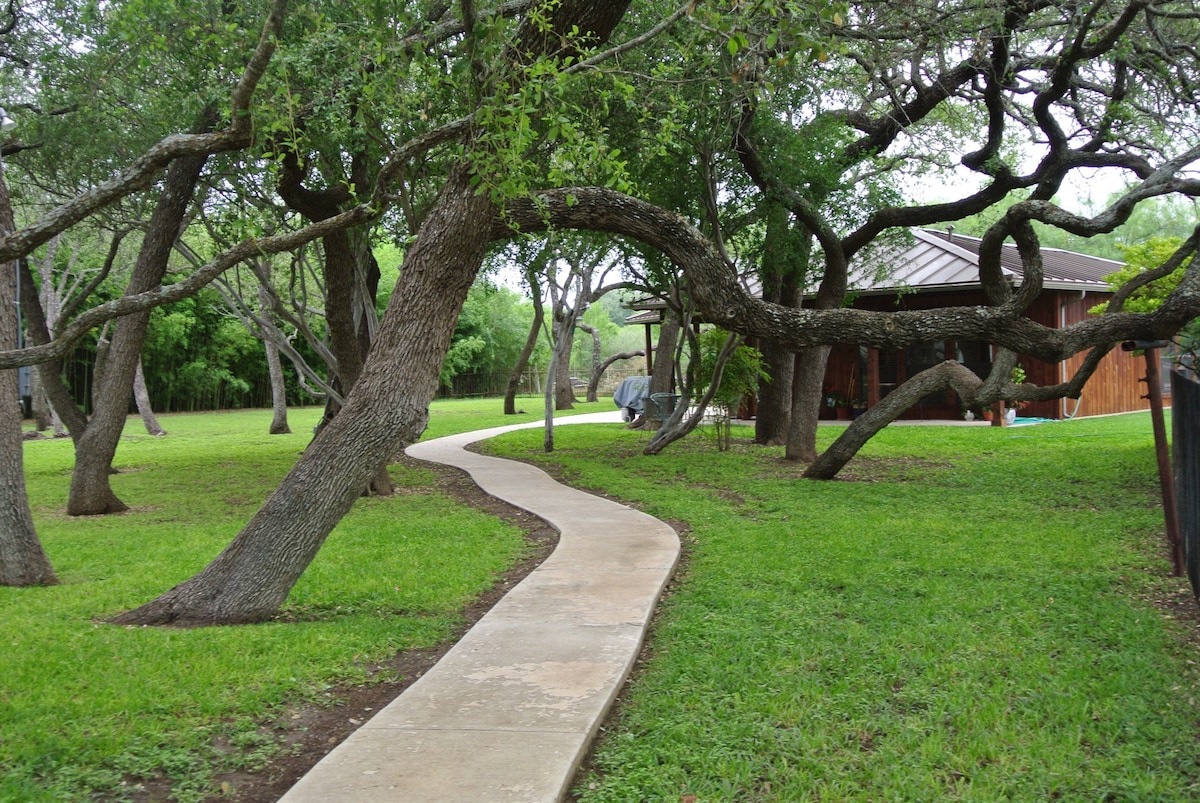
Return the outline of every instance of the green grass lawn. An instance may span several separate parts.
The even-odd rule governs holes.
[[[880,435],[835,483],[804,483],[776,451],[739,443],[723,454],[704,436],[678,443],[654,459],[639,455],[649,435],[613,426],[562,427],[552,456],[542,454],[540,429],[496,440],[502,452],[553,466],[572,481],[610,493],[687,527],[688,560],[655,625],[650,655],[578,792],[587,801],[936,800],[1189,800],[1197,798],[1197,659],[1180,622],[1167,619],[1149,600],[1178,592],[1181,582],[1165,576],[1149,420],[1139,415],[1018,428],[892,427]],[[27,442],[25,466],[38,529],[63,585],[0,593],[0,801],[121,799],[124,782],[166,773],[181,801],[210,796],[214,773],[267,761],[279,747],[259,726],[298,701],[327,702],[335,684],[368,681],[367,666],[399,649],[432,645],[454,630],[459,610],[525,551],[521,532],[440,495],[427,469],[394,467],[400,495],[358,502],[289,597],[286,620],[262,625],[192,630],[112,627],[101,620],[147,600],[197,571],[232,538],[305,447],[318,410],[292,411],[293,436],[267,436],[270,411],[164,416],[168,438],[149,438],[132,418],[116,461],[115,490],[135,510],[120,516],[68,520],[62,513],[73,455],[68,440]],[[430,436],[507,424],[498,400],[434,403]],[[578,412],[613,409],[603,401]]]
[[[544,464],[583,487],[602,489],[658,517],[686,524],[689,558],[655,624],[649,656],[576,792],[583,802],[628,801],[977,800],[1197,800],[1200,796],[1198,685],[1194,604],[1183,622],[1171,619],[1148,600],[1178,595],[1187,582],[1167,577],[1149,418],[1132,415],[1019,428],[891,427],[871,442],[837,482],[808,482],[776,451],[741,443],[723,454],[703,438],[680,442],[655,459],[639,455],[648,435],[612,427],[565,428],[547,457],[533,433],[514,433],[491,442],[497,452]],[[841,430],[821,429],[824,442]]]
[[[368,665],[400,650],[436,645],[455,630],[461,610],[527,551],[521,531],[462,506],[437,491],[430,470],[393,467],[402,492],[390,499],[361,499],[333,534],[289,597],[285,620],[261,625],[196,629],[124,628],[103,624],[105,618],[149,600],[199,570],[233,538],[306,447],[319,409],[291,410],[292,436],[268,436],[270,410],[162,416],[169,437],[149,438],[136,417],[130,419],[115,462],[114,491],[134,509],[124,515],[70,519],[63,514],[74,454],[69,439],[30,441],[25,446],[27,483],[39,535],[62,583],[56,587],[0,590],[0,801],[120,799],[131,780],[165,774],[173,779],[176,798],[189,801],[213,794],[213,773],[268,760],[278,747],[258,726],[289,703],[327,700],[333,684],[379,680],[365,676]],[[509,423],[499,399],[434,403],[429,437]],[[579,413],[612,408],[610,404],[580,405]],[[538,398],[523,405],[540,411]]]

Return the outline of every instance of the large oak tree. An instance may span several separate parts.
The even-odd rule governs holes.
[[[798,351],[847,342],[892,348],[938,338],[975,339],[1053,362],[1088,349],[1099,355],[1121,339],[1167,337],[1200,312],[1200,268],[1191,267],[1159,309],[1149,313],[1110,312],[1063,330],[1048,329],[1023,316],[1042,281],[1035,221],[1083,235],[1115,229],[1143,200],[1167,194],[1196,197],[1197,117],[1196,9],[1188,2],[911,2],[900,15],[888,4],[833,6],[779,2],[662,5],[568,1],[434,4],[409,17],[400,55],[412,80],[400,88],[420,95],[421,78],[457,89],[452,98],[434,92],[398,111],[376,183],[340,213],[286,236],[257,238],[223,252],[186,280],[168,289],[129,296],[88,312],[82,322],[143,308],[187,292],[255,251],[275,252],[410,206],[419,223],[378,335],[344,407],[238,537],[203,572],[118,621],[185,624],[258,621],[272,616],[323,541],[385,459],[421,432],[459,308],[491,242],[553,227],[586,229],[631,238],[659,250],[683,273],[685,290],[709,322]],[[790,213],[790,226],[810,233],[831,302],[804,309],[755,298],[741,282],[740,251],[706,215],[648,200],[656,195],[619,171],[613,128],[628,109],[667,85],[679,89],[679,110],[620,130],[622,151],[663,146],[689,119],[684,88],[695,76],[732,85],[723,115],[732,135],[722,157],[750,177],[766,202]],[[1029,196],[1006,210],[983,239],[980,271],[990,304],[919,312],[869,313],[840,307],[850,261],[896,230],[957,219],[998,204],[1020,190]],[[824,188],[788,169],[786,149],[763,132],[780,121],[819,123],[839,161]],[[1108,209],[1086,217],[1062,209],[1053,199],[1072,173],[1102,168],[1121,172],[1132,184]],[[1068,382],[1049,388],[1011,387],[1006,372],[972,379],[951,368],[928,381],[950,383],[976,405],[1002,398],[1041,399],[1078,393],[1092,362]],[[864,190],[900,188],[923,167],[945,171],[957,165],[973,179],[955,200],[914,204]],[[99,191],[0,242],[0,259],[11,259],[105,204]],[[164,140],[142,163],[151,176],[176,157],[204,151],[201,138]],[[1009,238],[1019,246],[1027,281],[1015,290],[1002,281],[998,256]],[[61,356],[76,326],[56,342],[0,357],[0,367]],[[439,165],[414,194],[413,161]],[[883,412],[851,427],[846,436],[859,438],[885,416]],[[798,104],[772,95],[776,88],[803,85]],[[1180,263],[1197,248],[1194,236],[1169,261]],[[620,44],[593,55],[616,30]],[[691,141],[715,142],[710,130]],[[679,63],[691,71],[676,82]]]

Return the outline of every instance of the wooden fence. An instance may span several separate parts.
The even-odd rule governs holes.
[[[1200,598],[1200,384],[1195,373],[1184,368],[1177,368],[1171,372],[1172,394],[1172,434],[1174,474],[1176,489],[1176,502],[1188,576],[1195,594]]]

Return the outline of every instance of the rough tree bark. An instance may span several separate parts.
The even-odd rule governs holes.
[[[560,411],[573,409],[577,399],[572,385],[570,363],[573,350],[575,328],[574,323],[575,315],[568,314],[568,320],[559,321],[555,328],[558,334],[555,340],[556,366],[554,389],[554,410]]]
[[[822,386],[828,357],[831,350],[830,346],[818,346],[800,350],[795,353],[793,383],[794,389],[791,408],[788,437],[785,449],[785,459],[809,462],[817,457],[816,435],[823,392]]]
[[[794,352],[771,339],[763,339],[757,345],[762,355],[765,377],[760,379],[756,409],[754,442],[758,444],[775,446],[788,444],[793,398],[793,379],[796,359]],[[761,270],[764,301],[791,307],[799,306],[801,298],[800,286],[804,266],[808,262],[811,238],[803,237],[800,248],[791,248],[790,213],[779,204],[771,204],[768,209]]]
[[[46,585],[57,582],[54,572],[37,536],[28,501],[23,470],[22,416],[18,402],[18,371],[14,369],[0,370],[0,586]],[[15,312],[16,262],[0,262],[0,350],[16,349],[17,344],[17,321]],[[0,164],[0,235],[7,234],[15,229],[7,186]]]
[[[378,468],[405,443],[415,440],[427,424],[428,405],[437,389],[439,367],[448,348],[457,315],[486,252],[490,232],[478,222],[494,217],[491,201],[473,192],[465,168],[456,168],[410,250],[372,350],[352,394],[339,414],[324,428],[277,489],[232,543],[203,571],[149,603],[114,619],[115,623],[195,625],[264,621],[274,614],[337,522],[344,516]]]
[[[654,366],[649,387],[649,394],[670,393],[674,390],[674,375],[675,353],[680,333],[680,321],[673,311],[666,309],[659,330],[659,338],[654,349]]]
[[[128,508],[111,489],[109,477],[112,464],[129,409],[129,398],[150,314],[142,311],[117,320],[102,377],[97,384],[97,403],[92,416],[76,444],[76,460],[71,482],[67,508],[68,515],[97,515],[124,511]],[[208,155],[181,157],[168,169],[159,200],[152,215],[125,296],[155,289],[161,284],[174,245]]]
[[[966,407],[974,407],[977,393],[984,381],[958,362],[947,361],[920,372],[900,385],[879,403],[856,418],[836,441],[809,465],[802,477],[810,479],[833,479],[868,440],[928,394],[949,389],[955,389]]]

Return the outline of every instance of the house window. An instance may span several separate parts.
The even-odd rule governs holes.
[[[991,356],[988,344],[976,341],[956,341],[956,360],[981,378],[985,378],[991,370]]]

